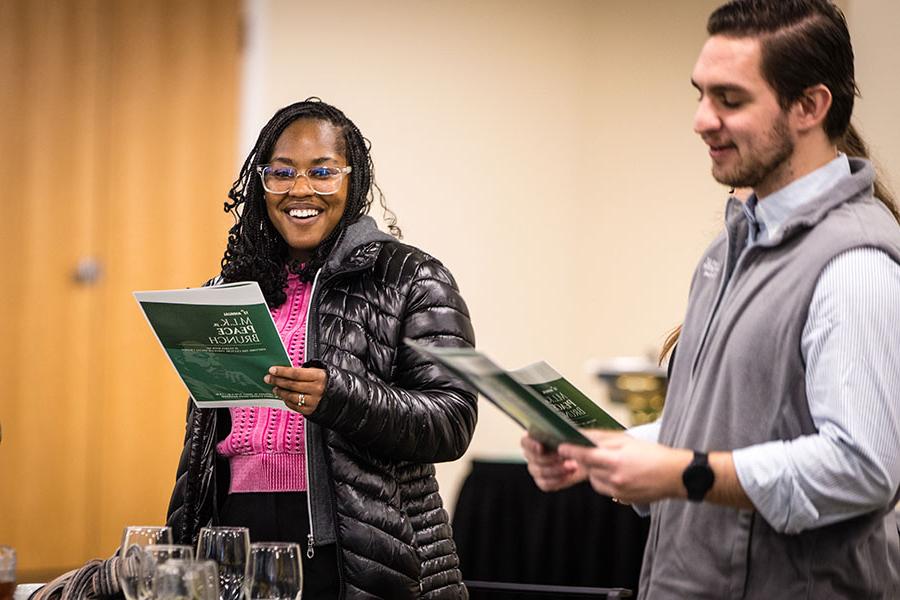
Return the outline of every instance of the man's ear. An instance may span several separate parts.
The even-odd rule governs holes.
[[[791,108],[791,114],[795,125],[799,131],[808,131],[823,124],[832,105],[832,95],[828,87],[823,84],[817,84],[806,89],[803,93],[793,104]]]

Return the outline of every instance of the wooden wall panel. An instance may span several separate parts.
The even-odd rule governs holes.
[[[236,91],[237,14],[218,10],[219,2],[168,2],[116,4],[116,18],[131,25],[111,33],[110,79],[117,83],[111,90],[109,121],[114,140],[107,147],[118,148],[118,138],[152,140],[149,144],[131,144],[107,158],[110,167],[109,185],[117,191],[105,218],[117,223],[117,235],[104,238],[104,253],[108,267],[105,323],[100,334],[109,351],[103,363],[103,411],[117,427],[108,429],[100,439],[99,454],[104,473],[121,473],[100,481],[101,512],[111,516],[103,521],[99,534],[107,543],[117,539],[123,523],[162,522],[183,438],[184,416],[187,396],[136,307],[130,290],[194,286],[217,273],[229,221],[220,209],[234,174],[237,112]],[[131,500],[127,505],[115,500],[119,492],[126,489]],[[135,11],[131,18],[121,14]]]
[[[5,187],[4,207],[15,205],[16,219],[3,221],[3,236],[11,244],[4,249],[14,272],[2,278],[12,295],[4,312],[13,330],[7,346],[11,356],[3,362],[5,389],[3,404],[14,411],[7,419],[3,414],[4,438],[0,451],[0,488],[15,492],[3,495],[1,539],[20,547],[22,565],[46,566],[57,560],[70,565],[83,557],[88,536],[85,524],[89,519],[88,460],[84,358],[93,354],[91,335],[91,290],[78,290],[71,280],[73,267],[90,242],[90,212],[80,194],[91,189],[88,163],[93,149],[90,133],[90,82],[80,81],[73,66],[92,59],[95,32],[90,24],[76,19],[71,5],[43,1],[29,4],[13,3],[11,19],[3,19],[4,27],[18,30],[9,51],[16,81],[13,88],[4,88],[4,117],[5,125],[14,130],[12,147],[4,147],[3,158],[16,166]],[[48,544],[59,545],[57,556],[49,557]]]
[[[180,448],[186,395],[149,331],[131,296],[131,290],[196,285],[217,270],[229,221],[220,208],[234,174],[238,75],[239,1],[4,0],[0,5],[0,181],[4,182],[0,239],[4,291],[0,296],[0,362],[5,386],[0,399],[0,542],[18,547],[21,572],[48,576],[114,550],[124,525],[162,522]],[[102,270],[96,283],[78,283],[74,277],[80,261],[95,260]]]

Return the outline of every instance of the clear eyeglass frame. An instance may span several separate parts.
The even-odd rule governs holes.
[[[304,170],[291,167],[278,167],[281,169],[295,171],[294,175],[282,179],[281,182],[285,184],[285,189],[273,188],[269,186],[274,182],[267,184],[266,179],[275,167],[270,164],[256,166],[256,171],[259,175],[263,188],[268,192],[274,194],[287,194],[293,189],[300,177],[305,177],[311,189],[318,195],[333,195],[339,191],[344,176],[352,171],[352,166],[336,167],[315,166]],[[327,172],[327,176],[323,178],[323,171]]]

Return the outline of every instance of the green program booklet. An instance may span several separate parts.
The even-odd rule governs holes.
[[[581,392],[546,362],[539,362],[515,371],[506,371],[482,353],[470,348],[448,348],[425,346],[408,339],[406,343],[419,352],[436,360],[450,371],[467,381],[489,400],[520,425],[534,438],[551,447],[563,442],[589,446],[594,444],[579,430],[591,428],[625,430],[623,426]]]
[[[292,365],[257,282],[238,282],[230,284],[187,289],[133,292],[135,297],[157,338],[197,406],[206,407],[250,406],[284,407],[284,403],[272,393],[272,386],[262,381],[270,366],[277,365],[287,366]]]

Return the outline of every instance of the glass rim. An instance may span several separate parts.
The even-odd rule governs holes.
[[[166,543],[161,544],[149,544],[141,547],[146,551],[166,551],[187,549],[193,551],[194,547],[190,545],[182,544]]]
[[[256,548],[285,548],[296,547],[299,551],[300,547],[300,544],[295,542],[287,542],[275,541],[271,542],[263,541],[258,542],[254,542],[250,544],[251,549]]]
[[[155,565],[155,568],[157,568],[169,565],[177,567],[180,566],[191,566],[195,565],[204,566],[211,565],[218,568],[216,561],[208,558],[193,559],[189,558],[168,558],[165,562]]]

